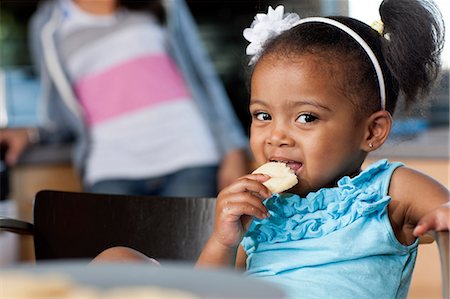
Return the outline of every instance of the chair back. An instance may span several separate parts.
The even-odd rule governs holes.
[[[214,216],[215,198],[171,197],[115,195],[54,191],[46,190],[37,193],[34,204],[34,240],[36,260],[79,258],[92,258],[105,249],[115,246],[125,246],[133,248],[151,257],[158,259],[164,259],[194,261],[198,257],[212,230]]]

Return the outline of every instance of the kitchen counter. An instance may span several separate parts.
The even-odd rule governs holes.
[[[67,164],[71,164],[71,154],[72,146],[69,142],[65,144],[58,144],[40,145],[36,145],[29,148],[19,159],[18,166],[44,165]]]

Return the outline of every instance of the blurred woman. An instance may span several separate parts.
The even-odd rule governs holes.
[[[158,1],[72,0],[50,0],[42,3],[31,20],[30,35],[33,58],[41,78],[43,93],[43,126],[38,128],[8,129],[0,132],[0,142],[9,145],[6,160],[10,165],[14,164],[27,145],[36,142],[58,142],[74,138],[73,162],[80,174],[87,191],[104,193],[179,196],[215,196],[218,189],[247,172],[245,152],[247,140],[223,87],[202,47],[195,23],[184,1],[176,0],[163,3]]]

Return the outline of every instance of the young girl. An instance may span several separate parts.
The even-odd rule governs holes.
[[[418,237],[429,230],[449,230],[449,190],[432,179],[399,163],[381,160],[361,171],[361,167],[368,153],[381,147],[388,137],[392,124],[392,116],[400,96],[410,105],[424,97],[438,73],[443,34],[440,16],[433,3],[413,0],[384,0],[379,9],[384,28],[380,33],[359,21],[346,17],[300,19],[296,14],[283,15],[283,7],[272,10],[266,15],[258,14],[251,28],[244,30],[244,36],[251,41],[246,53],[253,55],[251,62],[254,66],[251,79],[251,149],[258,164],[274,161],[284,161],[297,175],[299,183],[284,194],[271,194],[263,184],[270,177],[260,174],[249,174],[235,181],[218,195],[214,230],[198,261],[198,266],[224,266],[235,262],[237,268],[245,269],[248,275],[275,282],[285,287],[288,295],[293,298],[406,298],[417,253]]]

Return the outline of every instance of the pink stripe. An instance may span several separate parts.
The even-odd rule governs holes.
[[[86,112],[88,125],[92,125],[113,118],[132,111],[164,102],[175,100],[188,96],[189,94],[181,75],[174,64],[166,54],[141,57],[119,65],[100,73],[82,78],[76,83],[75,90]]]

